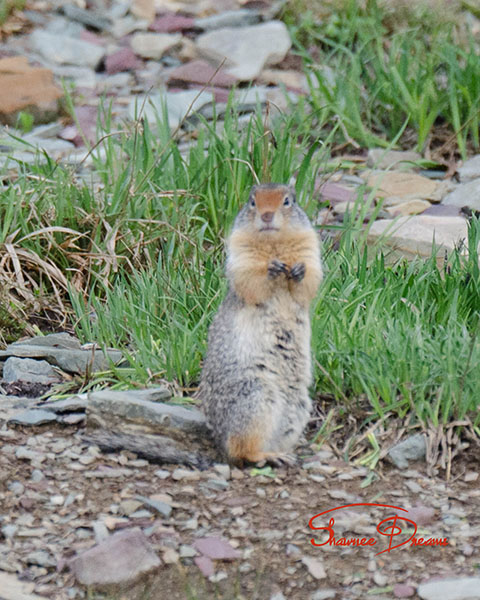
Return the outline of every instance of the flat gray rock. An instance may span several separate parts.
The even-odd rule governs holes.
[[[126,432],[129,421],[138,432],[140,425],[146,432],[175,431],[196,433],[204,435],[207,431],[204,415],[198,410],[168,403],[153,402],[145,399],[145,395],[134,390],[125,392],[105,390],[90,393],[87,413],[89,422],[93,425],[107,428],[111,428],[117,423],[122,431]]]
[[[392,462],[400,469],[404,469],[408,467],[408,460],[421,460],[425,459],[426,453],[426,444],[425,437],[421,434],[415,434],[402,441],[389,450],[388,455]]]
[[[59,64],[67,64],[79,66],[89,67],[93,69],[97,68],[105,54],[105,50],[102,46],[79,39],[58,33],[52,33],[36,29],[30,36],[29,40],[31,49],[50,61]]]
[[[88,405],[88,394],[86,393],[61,400],[55,401],[50,401],[41,403],[42,410],[50,411],[59,414],[82,411],[86,409]]]
[[[32,426],[39,425],[58,420],[55,414],[51,412],[38,409],[32,409],[19,413],[15,415],[9,419],[8,423],[21,425]]]
[[[217,64],[226,59],[227,72],[242,81],[249,81],[255,79],[261,72],[264,67],[274,65],[282,61],[291,47],[291,40],[287,28],[282,21],[272,21],[267,23],[239,28],[226,27],[203,34],[197,38],[196,44],[200,53]]]
[[[65,332],[63,333],[56,333],[43,336],[37,336],[15,342],[9,345],[8,348],[14,348],[18,346],[30,345],[48,347],[71,349],[76,349],[80,350],[82,347],[78,339]]]
[[[457,170],[461,183],[465,183],[471,181],[475,179],[480,179],[480,154],[465,161],[463,165]]]
[[[443,199],[442,204],[449,206],[466,207],[475,211],[480,211],[480,179],[474,179],[466,183],[462,183],[459,185]]]
[[[28,358],[20,358],[12,356],[6,360],[3,369],[3,379],[9,383],[20,381],[32,383],[51,384],[61,382],[62,378],[59,374],[49,363],[44,360],[36,360]]]
[[[88,370],[95,372],[109,368],[110,361],[117,365],[122,359],[122,352],[110,348],[106,350],[107,356],[101,349],[83,349],[78,340],[65,333],[37,337],[10,344],[4,351],[0,351],[0,360],[12,356],[23,358],[30,358],[45,359],[48,363],[56,365],[65,371],[79,374],[83,374]]]
[[[422,584],[417,589],[417,594],[424,600],[480,600],[480,577],[463,577],[465,578],[443,579]]]
[[[69,566],[78,582],[87,586],[95,586],[132,583],[143,574],[160,566],[160,560],[153,550],[146,537],[140,529],[136,528],[114,534],[104,541],[69,561]]]
[[[258,11],[246,9],[241,9],[237,10],[225,11],[224,12],[212,15],[202,18],[195,19],[194,23],[196,27],[207,31],[228,27],[234,27],[232,28],[250,26],[259,23],[261,19],[261,15]]]

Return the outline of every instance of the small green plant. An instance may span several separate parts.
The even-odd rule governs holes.
[[[24,133],[29,133],[33,129],[34,123],[34,118],[32,114],[28,112],[24,111],[20,111],[17,118],[17,127]]]

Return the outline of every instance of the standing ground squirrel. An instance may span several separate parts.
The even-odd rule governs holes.
[[[294,190],[289,186],[271,183],[253,187],[247,204],[240,210],[227,243],[227,259],[226,268],[229,290],[209,330],[208,349],[202,372],[199,394],[208,424],[218,445],[231,461],[238,462],[282,459],[297,443],[309,418],[312,403],[307,390],[311,382],[310,328],[309,307],[322,278],[322,271],[318,236],[305,213],[297,204]]]

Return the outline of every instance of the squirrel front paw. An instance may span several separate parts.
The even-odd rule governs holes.
[[[283,273],[288,277],[289,275],[289,270],[287,264],[276,259],[273,259],[268,266],[268,277],[273,280]]]
[[[304,263],[298,263],[294,264],[290,271],[288,275],[288,278],[293,280],[298,283],[298,282],[302,281],[305,276],[306,268]]]

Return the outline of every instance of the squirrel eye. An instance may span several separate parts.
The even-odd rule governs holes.
[[[290,199],[288,195],[286,196],[285,196],[283,204],[285,206],[289,206],[290,204]]]
[[[251,207],[255,207],[255,199],[252,198],[250,202],[250,205]]]

